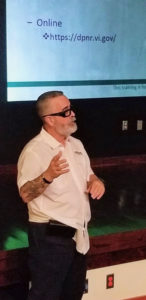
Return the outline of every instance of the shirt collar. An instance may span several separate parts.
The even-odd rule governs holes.
[[[54,149],[59,147],[63,145],[59,142],[51,135],[42,127],[41,132],[40,131],[41,136],[45,142],[49,144],[51,148],[52,148]],[[70,137],[69,137],[65,140],[68,141],[70,140]]]

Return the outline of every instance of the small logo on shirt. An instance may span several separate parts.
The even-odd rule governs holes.
[[[81,155],[82,155],[82,152],[78,151],[75,151],[76,154]]]

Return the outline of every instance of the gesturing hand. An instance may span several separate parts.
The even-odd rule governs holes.
[[[47,169],[44,173],[44,177],[48,180],[51,181],[61,175],[65,173],[69,172],[69,164],[68,164],[66,159],[60,159],[62,154],[61,150],[60,152],[59,150],[58,154],[53,157],[48,168]]]
[[[105,187],[103,182],[98,178],[94,175],[91,175],[91,181],[89,181],[87,185],[87,189],[86,191],[88,194],[89,192],[93,200],[94,199],[100,199],[103,195],[105,191]]]

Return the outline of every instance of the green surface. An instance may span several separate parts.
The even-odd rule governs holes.
[[[105,217],[101,217],[96,220],[90,222],[89,227],[89,233],[90,237],[100,236],[115,233],[138,230],[146,228],[146,218],[142,217],[123,216],[114,218],[108,217],[108,218],[104,216]],[[27,232],[15,227],[16,228],[13,228],[10,234],[7,238],[4,243],[4,250],[9,250],[23,248],[28,247],[28,239]]]
[[[108,235],[106,234],[118,233],[122,232],[138,230],[146,228],[146,218],[142,217],[128,216],[121,217],[117,218],[105,218],[105,217],[96,221],[90,223],[89,226],[89,235],[93,237],[93,236]]]
[[[4,250],[11,250],[15,249],[28,247],[28,239],[27,232],[20,230],[22,229],[17,228],[13,228],[12,232],[11,233],[7,239],[5,240],[4,245]]]

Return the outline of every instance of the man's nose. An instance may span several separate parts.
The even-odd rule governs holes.
[[[71,116],[73,116],[74,118],[75,114],[74,109],[73,111],[71,108]]]

